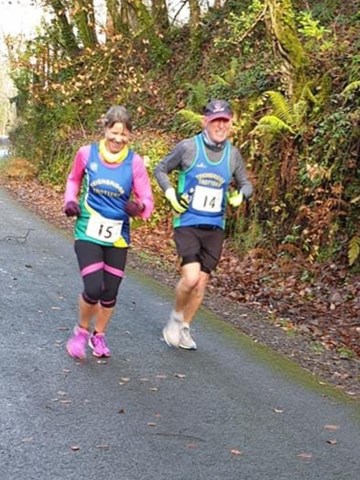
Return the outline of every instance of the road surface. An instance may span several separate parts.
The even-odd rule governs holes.
[[[71,238],[28,212],[0,190],[0,272],[1,292],[0,315],[2,329],[0,393],[0,475],[3,480],[197,480],[358,480],[360,476],[360,401],[348,399],[285,359],[254,343],[206,311],[201,312],[194,326],[194,335],[199,347],[197,352],[169,349],[161,338],[161,331],[172,304],[172,292],[137,272],[128,271],[120,292],[117,310],[108,331],[108,342],[112,352],[112,358],[100,360],[89,355],[85,361],[75,361],[66,354],[65,343],[77,319],[77,298],[81,285]]]

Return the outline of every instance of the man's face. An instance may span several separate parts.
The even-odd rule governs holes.
[[[217,119],[211,121],[205,117],[204,117],[203,121],[203,125],[207,132],[209,136],[215,143],[219,143],[223,142],[230,136],[230,132],[232,124],[232,119],[221,118]]]

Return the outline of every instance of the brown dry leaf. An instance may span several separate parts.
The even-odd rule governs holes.
[[[297,455],[299,457],[297,458],[306,459],[311,459],[313,455],[310,453],[301,453]]]
[[[33,437],[25,437],[27,438],[23,438],[22,441],[22,442],[27,443],[29,443],[33,441]]]
[[[130,378],[126,377],[122,377],[119,382],[119,385],[123,385],[129,382],[130,380]]]
[[[325,426],[324,424],[324,429],[331,431],[337,431],[340,427],[338,425],[330,424],[326,424]]]
[[[239,456],[243,454],[243,452],[237,449],[232,449],[231,448],[230,453],[235,456]]]
[[[337,444],[337,440],[333,439],[329,440],[327,440],[327,443],[331,445],[335,445]]]

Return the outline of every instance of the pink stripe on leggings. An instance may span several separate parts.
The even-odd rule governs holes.
[[[104,264],[104,271],[105,271],[112,274],[113,275],[119,277],[124,277],[124,271],[119,269],[117,269],[106,264]]]
[[[82,277],[103,269],[104,267],[104,262],[99,262],[90,265],[81,270],[81,273]]]

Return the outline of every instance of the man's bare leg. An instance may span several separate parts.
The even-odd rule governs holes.
[[[190,325],[194,318],[203,301],[204,296],[207,283],[209,278],[209,274],[201,271],[199,279],[195,287],[191,291],[187,304],[184,310],[184,322]]]
[[[186,310],[188,309],[194,295],[194,292],[199,281],[201,273],[200,266],[199,262],[195,262],[184,265],[181,270],[181,277],[176,287],[175,302],[174,308],[175,312],[183,316],[184,316]]]
[[[200,263],[191,263],[182,267],[182,276],[177,286],[175,304],[175,312],[174,317],[178,316],[179,322],[179,346],[184,349],[195,350],[197,347],[196,343],[192,338],[190,334],[190,325],[194,318],[196,313],[201,305],[204,297],[205,290],[209,276],[208,274],[200,270]]]

